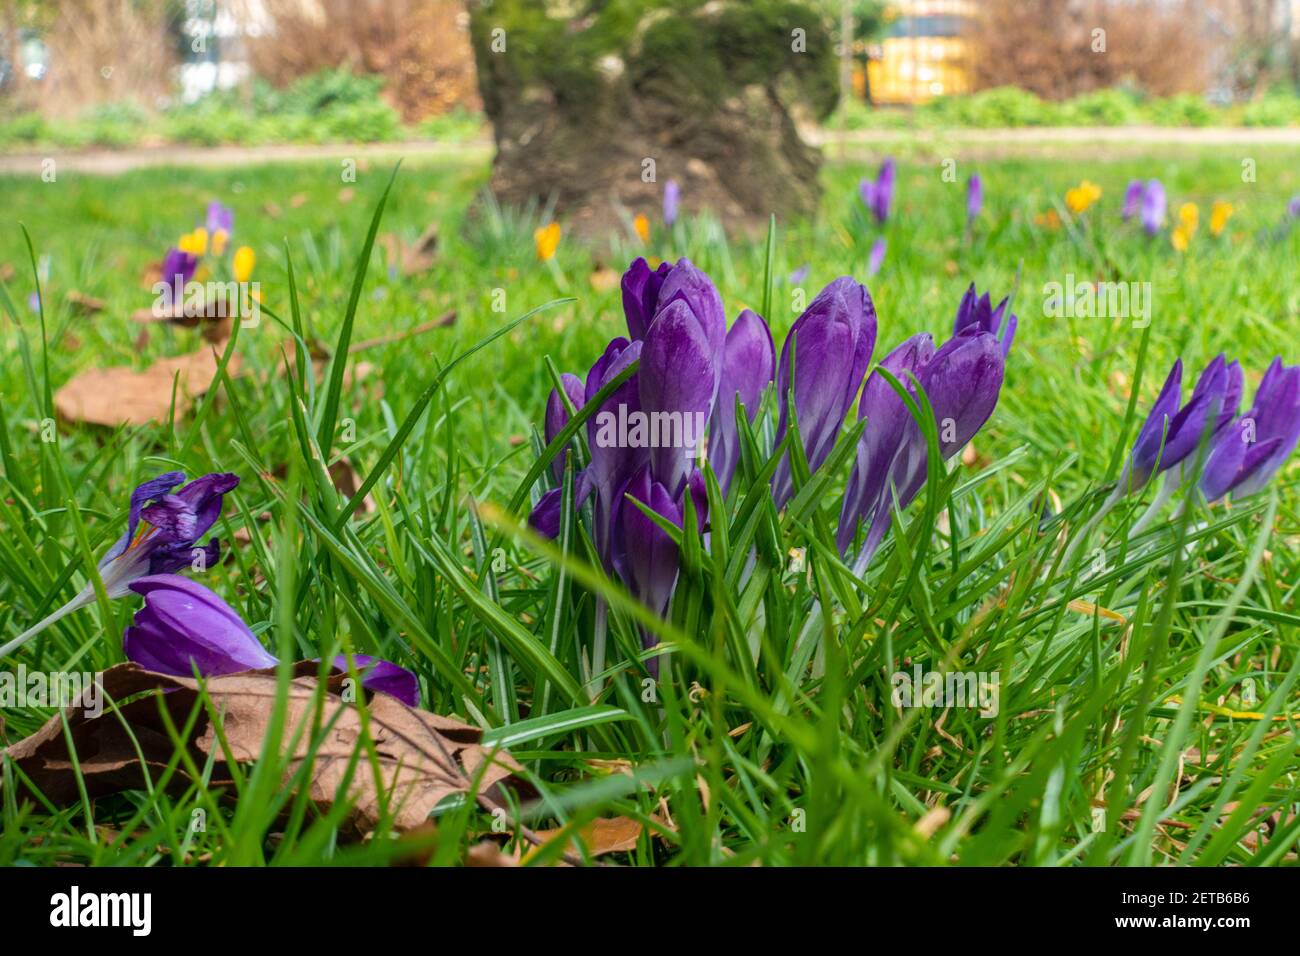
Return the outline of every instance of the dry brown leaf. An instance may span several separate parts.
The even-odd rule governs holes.
[[[176,379],[176,411],[177,418],[189,411],[195,399],[207,391],[216,375],[219,357],[214,348],[205,348],[195,352],[158,360],[146,369],[138,371],[124,366],[90,369],[78,374],[56,391],[54,398],[55,409],[67,421],[113,427],[166,421],[172,406],[173,383]],[[234,354],[226,369],[232,377],[238,374],[241,356]]]
[[[67,293],[66,300],[73,310],[82,315],[87,315],[104,311],[105,305],[103,300],[74,290]]]
[[[537,831],[536,835],[546,844],[564,838],[570,848],[577,852],[577,839],[581,840],[589,855],[593,857],[615,852],[628,852],[634,850],[645,828],[641,822],[631,818],[620,816],[611,818],[597,818],[578,828],[576,835],[572,829],[560,828]],[[540,847],[530,851],[524,859],[531,857],[539,851]]]
[[[375,827],[387,808],[395,829],[404,833],[421,826],[438,803],[449,796],[475,791],[489,799],[505,783],[524,788],[514,776],[520,766],[504,751],[491,752],[480,744],[482,730],[456,720],[409,707],[386,694],[373,694],[367,705],[369,735],[374,744],[373,771],[370,750],[363,744],[362,719],[356,705],[342,698],[347,675],[332,675],[317,714],[317,663],[300,661],[289,687],[282,744],[288,782],[308,756],[316,728],[329,728],[315,752],[308,783],[311,800],[328,809],[347,785],[350,830],[361,834]],[[84,707],[71,706],[64,713],[88,796],[95,797],[125,789],[143,788],[146,771],[153,779],[171,756],[172,748],[159,708],[165,706],[175,726],[183,726],[200,701],[199,681],[150,672],[134,664],[120,664],[100,674],[106,699],[120,701],[135,697],[120,708],[122,719],[107,709],[98,717],[87,717]],[[211,678],[202,681],[214,709],[222,715],[223,746],[207,710],[202,710],[187,742],[196,766],[215,760],[210,786],[226,786],[230,781],[229,762],[250,763],[261,753],[276,697],[277,680],[273,669]],[[4,751],[46,797],[58,805],[79,800],[78,780],[68,753],[62,717],[56,715],[34,734]],[[144,756],[143,766],[122,723],[128,724]]]
[[[387,262],[391,266],[396,266],[402,275],[409,276],[428,271],[436,263],[439,240],[439,226],[435,223],[427,227],[414,243],[409,245],[396,234],[388,233],[379,237],[379,243],[386,251]]]

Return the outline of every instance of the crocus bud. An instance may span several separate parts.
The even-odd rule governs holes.
[[[885,239],[881,238],[877,238],[874,242],[870,251],[868,260],[867,271],[868,276],[874,276],[879,273],[884,261],[887,251],[887,244]]]
[[[866,288],[846,275],[828,284],[793,325],[784,345],[778,367],[779,425],[775,441],[783,441],[788,425],[788,406],[792,388],[799,429],[810,471],[815,472],[830,454],[846,414],[865,375],[876,338],[876,311]],[[773,495],[777,508],[784,506],[793,490],[789,460],[784,456],[773,478]],[[795,367],[791,368],[792,347]]]
[[[548,398],[545,415],[544,430],[546,445],[550,444],[569,421],[569,412],[559,392],[553,389]],[[561,380],[564,390],[575,411],[580,410],[585,403],[585,390],[583,382],[576,376],[569,373],[562,373]],[[564,466],[563,454],[555,456],[551,463],[552,471],[558,481],[562,476]]]
[[[663,196],[663,216],[665,224],[670,227],[674,224],[678,217],[680,197],[680,188],[676,180],[670,179],[665,184]]]
[[[752,422],[757,412],[763,388],[773,379],[775,363],[774,342],[766,322],[753,311],[746,309],[741,312],[726,336],[721,384],[709,427],[708,457],[723,494],[727,493],[739,459],[738,431],[735,410],[737,396],[744,407],[748,421]]]
[[[192,676],[196,668],[203,676],[216,676],[275,666],[278,661],[261,644],[237,613],[218,596],[203,585],[178,575],[164,574],[144,577],[132,582],[130,589],[144,596],[145,604],[135,615],[124,636],[124,651],[128,659],[150,670],[180,676]]]

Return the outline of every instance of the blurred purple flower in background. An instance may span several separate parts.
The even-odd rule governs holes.
[[[669,179],[665,184],[663,196],[663,218],[666,225],[671,227],[678,218],[680,194],[679,185],[675,179]]]
[[[859,186],[859,192],[861,199],[878,223],[884,223],[888,218],[892,202],[896,172],[896,161],[890,156],[883,163],[874,181],[868,178],[862,179]]]
[[[882,238],[877,238],[874,242],[869,254],[867,269],[868,276],[874,276],[879,273],[885,258],[887,250],[887,246],[886,241]]]
[[[983,202],[983,188],[982,179],[978,173],[969,176],[967,186],[967,224],[971,224],[979,216]]]

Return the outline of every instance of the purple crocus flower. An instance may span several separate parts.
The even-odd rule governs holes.
[[[778,367],[779,424],[776,436],[778,445],[785,437],[788,425],[788,407],[792,397],[798,420],[798,427],[810,471],[815,473],[830,453],[847,412],[863,380],[876,339],[877,325],[874,305],[866,288],[846,275],[829,284],[794,323],[784,345]],[[789,457],[784,455],[773,478],[773,495],[777,508],[784,506],[793,492]],[[792,348],[795,368],[791,368]]]
[[[1125,192],[1122,214],[1122,219],[1127,222],[1140,210],[1144,191],[1144,185],[1141,180],[1134,179],[1129,182]]]
[[[665,184],[663,198],[663,216],[665,225],[671,227],[678,218],[680,193],[679,186],[675,179],[669,179]]]
[[[885,239],[881,238],[877,238],[874,242],[869,254],[867,272],[869,276],[875,276],[880,270],[883,264],[887,250],[887,245]]]
[[[1300,194],[1298,194],[1289,201],[1287,208],[1287,214],[1292,218],[1300,218]]]
[[[1156,179],[1152,179],[1144,185],[1141,200],[1141,217],[1144,229],[1151,236],[1158,234],[1164,225],[1167,207],[1166,193],[1162,183]]]
[[[544,425],[545,441],[548,446],[568,423],[570,417],[568,409],[557,390],[553,389],[548,397]],[[581,409],[585,403],[585,390],[583,382],[575,375],[568,373],[561,373],[561,382],[570,403],[576,411]],[[562,479],[564,467],[563,455],[558,455],[551,462],[552,471],[557,481]]]
[[[983,188],[982,179],[977,172],[969,177],[967,187],[967,222],[969,226],[978,217],[982,208],[983,198]]]
[[[1212,415],[1219,422],[1229,393],[1229,384],[1232,378],[1225,359],[1221,354],[1202,373],[1186,405],[1180,406],[1182,367],[1181,358],[1175,362],[1158,397],[1140,430],[1116,493],[1121,494],[1140,489],[1155,475],[1179,464],[1195,450]]]
[[[182,290],[185,285],[191,281],[197,269],[198,261],[197,257],[174,247],[167,250],[164,257],[161,270],[161,278],[163,282]]]
[[[1199,485],[1207,501],[1215,501],[1229,493],[1238,500],[1263,490],[1300,441],[1300,366],[1284,366],[1280,357],[1276,357],[1266,372],[1256,392],[1254,403],[1247,413],[1216,433]]]
[[[150,670],[178,676],[192,676],[196,668],[203,676],[216,676],[276,666],[278,660],[264,648],[239,615],[216,594],[201,584],[175,574],[161,574],[142,577],[130,583],[130,590],[144,596],[146,602],[134,615],[133,624],[125,629],[122,648],[128,659]]]
[[[811,270],[810,264],[804,264],[789,274],[788,281],[793,286],[798,286],[808,278]]]
[[[739,315],[726,336],[721,384],[709,427],[708,457],[724,497],[728,490],[739,459],[738,432],[735,405],[737,398],[744,407],[747,418],[751,423],[757,412],[763,389],[774,378],[775,350],[770,330],[763,318],[746,308]]]
[[[222,230],[229,235],[233,230],[233,211],[217,201],[212,201],[208,206],[206,218],[206,228],[210,235]]]
[[[861,198],[878,223],[884,223],[888,218],[892,201],[896,171],[896,161],[890,156],[883,163],[874,181],[864,178],[860,183],[859,190]]]
[[[214,537],[205,547],[197,544],[219,517],[224,496],[239,484],[238,476],[226,473],[207,474],[172,492],[186,480],[183,472],[170,472],[140,484],[131,494],[127,530],[105,554],[98,564],[99,575],[109,598],[119,598],[129,593],[131,583],[146,576],[172,573],[188,566],[210,567],[219,559],[219,542]],[[0,658],[6,655],[70,612],[94,602],[96,597],[93,584],[89,583],[73,599],[0,649]]]
[[[982,296],[978,296],[975,284],[971,283],[959,304],[954,323],[953,334],[958,335],[982,332],[992,334],[1001,344],[1004,357],[1009,353],[1018,324],[1018,317],[1014,314],[1006,314],[1010,297],[1006,297],[994,308],[991,303],[991,297],[987,292]]]
[[[143,577],[131,584],[131,590],[144,596],[145,602],[124,632],[123,649],[127,659],[151,671],[190,678],[196,671],[206,678],[275,667],[279,660],[265,649],[236,611],[206,586],[172,573]],[[419,705],[418,681],[413,673],[397,665],[370,655],[353,655],[354,665],[366,689],[389,694],[411,707]],[[336,672],[348,672],[347,655],[339,655],[331,663]]]

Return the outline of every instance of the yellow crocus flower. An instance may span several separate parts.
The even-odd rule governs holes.
[[[1178,216],[1180,225],[1188,232],[1189,236],[1195,233],[1199,224],[1199,207],[1194,203],[1189,202],[1180,205]]]
[[[1079,186],[1072,188],[1066,192],[1066,204],[1072,213],[1080,214],[1084,212],[1103,195],[1099,186],[1087,180],[1083,180]]]
[[[537,258],[541,261],[547,261],[553,258],[557,250],[561,236],[561,227],[556,221],[538,229],[534,233]]]
[[[234,253],[232,264],[232,273],[237,282],[247,282],[252,274],[256,259],[254,250],[247,246],[240,246]]]
[[[1191,236],[1191,231],[1181,224],[1172,230],[1171,235],[1171,243],[1174,249],[1180,253],[1185,252],[1189,244]]]
[[[211,250],[214,256],[221,256],[224,252],[229,237],[227,231],[223,229],[219,229],[212,233],[210,244]]]
[[[1234,211],[1232,204],[1225,201],[1215,201],[1212,207],[1210,221],[1210,231],[1213,236],[1219,236],[1226,226]]]
[[[633,225],[636,232],[642,242],[645,243],[649,241],[650,233],[650,226],[649,221],[646,215],[642,213],[638,213],[633,220]]]

